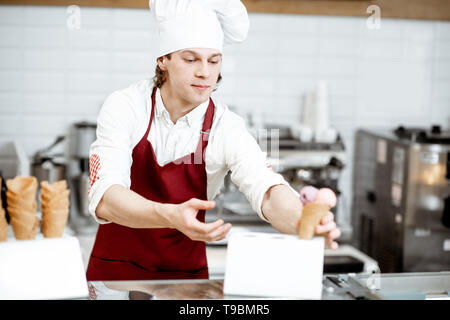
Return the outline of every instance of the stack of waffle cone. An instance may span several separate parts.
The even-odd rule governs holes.
[[[316,226],[319,224],[321,219],[326,215],[330,208],[327,204],[315,202],[311,202],[306,204],[303,208],[300,226],[299,229],[299,238],[307,240],[311,239],[314,235]]]
[[[16,239],[21,240],[27,240],[34,239],[36,235],[39,223],[36,213],[37,207],[36,200],[36,196],[38,184],[36,177],[26,177],[18,176],[13,179],[9,179],[6,181],[7,189],[6,196],[7,194],[7,202],[8,212],[10,216],[10,220],[14,233]]]
[[[6,219],[6,215],[4,210],[1,206],[1,198],[0,201],[0,242],[3,241],[7,241],[8,233],[8,225]]]
[[[69,196],[70,190],[68,190],[66,180],[63,180],[50,184],[46,181],[41,182],[41,193],[40,198],[42,217],[41,230],[45,238],[56,238],[62,236],[69,216],[69,204],[70,206]]]
[[[6,216],[5,212],[3,208],[1,196],[0,199],[0,241],[5,241],[7,240],[8,226],[6,219]],[[0,188],[2,184],[2,179],[0,176]]]

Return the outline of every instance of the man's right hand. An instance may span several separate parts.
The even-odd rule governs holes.
[[[229,223],[224,224],[222,218],[211,223],[201,223],[196,217],[199,210],[209,210],[215,207],[215,201],[206,201],[194,198],[191,199],[178,205],[170,204],[165,204],[168,216],[170,226],[178,230],[194,241],[204,241],[208,242],[221,240],[224,239],[231,228],[231,224]]]

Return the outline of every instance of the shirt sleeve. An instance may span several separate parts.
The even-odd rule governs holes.
[[[231,180],[237,185],[239,189],[247,198],[252,208],[259,216],[263,220],[267,222],[269,221],[263,216],[261,207],[265,193],[271,186],[282,184],[290,187],[281,174],[274,172],[267,163],[266,155],[261,149],[254,137],[247,131],[244,120],[236,115],[232,119],[233,124],[224,135],[225,137],[225,160],[228,167],[231,171]]]
[[[116,184],[129,188],[131,183],[130,174],[130,170],[132,162],[132,150],[133,146],[132,139],[134,129],[136,122],[136,117],[133,111],[132,103],[127,96],[120,92],[116,91],[109,95],[102,106],[97,121],[96,139],[90,148],[90,186],[88,194],[89,204],[89,212],[99,224],[110,223],[103,219],[98,218],[95,213],[97,207],[104,194],[109,187]]]

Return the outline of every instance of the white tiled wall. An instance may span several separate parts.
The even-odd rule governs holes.
[[[428,125],[435,123],[449,127],[450,107],[450,22],[382,19],[380,30],[368,30],[365,18],[268,14],[252,14],[250,32],[246,43],[225,48],[222,85],[215,95],[244,113],[253,112],[273,122],[291,124],[299,120],[305,92],[314,88],[318,80],[329,81],[331,122],[343,135],[352,158],[354,128],[367,126]],[[83,119],[95,121],[100,106],[108,94],[133,82],[154,75],[155,29],[147,10],[96,8],[81,7],[81,28],[72,30],[67,27],[68,12],[66,7],[38,6],[0,6],[0,144],[13,139],[22,143],[28,155],[51,143],[56,135],[67,133],[70,124]],[[350,199],[351,167],[351,162],[343,174],[342,188]]]

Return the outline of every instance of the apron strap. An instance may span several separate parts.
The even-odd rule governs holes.
[[[214,104],[211,98],[210,99],[209,104],[207,110],[205,114],[204,120],[200,136],[200,139],[195,152],[195,159],[200,159],[198,157],[203,155],[203,153],[208,143],[210,133],[213,121],[214,111]]]
[[[154,85],[151,97],[152,103],[152,107],[151,112],[150,121],[145,134],[143,138],[147,140],[150,130],[154,115],[155,99],[156,91],[157,87],[155,86]]]

